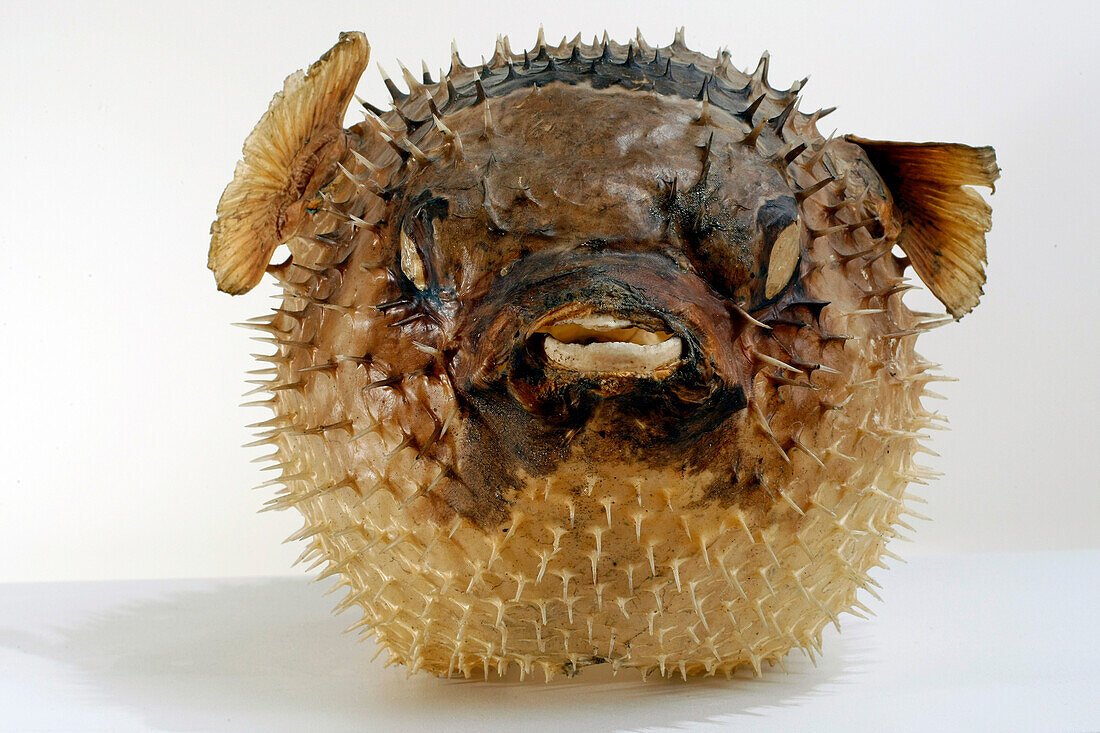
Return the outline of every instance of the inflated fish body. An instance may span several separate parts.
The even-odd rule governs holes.
[[[933,418],[919,402],[935,373],[912,349],[917,333],[951,319],[910,311],[901,300],[909,263],[957,319],[978,303],[990,209],[967,186],[992,184],[997,172],[992,149],[823,138],[815,125],[823,113],[799,113],[797,91],[769,87],[766,57],[752,75],[688,50],[680,37],[669,47],[578,40],[515,55],[502,40],[488,65],[471,69],[457,58],[442,82],[405,73],[408,93],[386,79],[395,104],[388,112],[364,104],[367,120],[344,130],[341,120],[369,56],[365,38],[351,32],[305,74],[291,76],[250,139],[214,224],[210,264],[223,291],[244,292],[270,271],[283,283],[282,307],[255,322],[277,345],[262,385],[275,416],[259,425],[284,487],[270,505],[301,510],[306,553],[348,588],[341,606],[362,608],[361,627],[411,670],[471,675],[510,667],[552,675],[599,662],[686,677],[778,660],[794,646],[816,653],[824,626],[863,607],[857,597],[903,521],[907,484],[928,475],[913,459]],[[269,264],[282,243],[290,257]]]

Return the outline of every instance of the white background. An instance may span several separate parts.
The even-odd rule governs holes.
[[[777,85],[812,73],[801,109],[839,105],[824,127],[874,138],[993,144],[1003,171],[993,203],[986,295],[974,314],[922,338],[919,348],[961,381],[940,386],[954,431],[934,434],[943,480],[919,489],[935,522],[918,524],[915,543],[892,548],[915,562],[877,576],[885,585],[880,618],[828,632],[822,667],[792,654],[789,675],[687,685],[618,683],[598,669],[565,686],[455,685],[368,662],[370,652],[338,633],[351,619],[326,617],[333,600],[296,579],[0,585],[0,728],[15,730],[355,730],[365,727],[482,730],[523,720],[526,730],[609,727],[800,730],[1097,729],[1100,483],[1097,479],[1097,130],[1099,77],[1096,3],[794,2],[620,3],[558,0],[376,3],[13,3],[0,1],[0,259],[0,582],[285,575],[300,549],[279,542],[300,525],[293,514],[254,513],[271,494],[247,488],[262,481],[244,426],[268,415],[236,407],[256,345],[231,324],[267,311],[271,282],[238,299],[218,293],[205,265],[209,225],[246,136],[287,74],[312,62],[346,29],[364,30],[383,66],[447,67],[452,36],[468,62],[491,53],[496,33],[508,33],[515,48],[531,44],[540,21],[550,38],[608,31],[622,41],[639,26],[650,43],[666,44],[683,24],[691,47],[710,52],[727,45],[737,65],[752,68],[768,48]],[[373,63],[358,92],[381,106],[387,99]]]
[[[198,577],[285,574],[299,549],[279,542],[299,526],[294,514],[254,514],[270,494],[248,489],[266,478],[250,460],[265,451],[239,447],[251,438],[243,425],[268,417],[262,410],[238,408],[251,352],[265,349],[228,324],[260,314],[273,304],[271,282],[240,298],[220,294],[205,264],[209,227],[219,195],[232,174],[242,141],[288,73],[311,63],[346,29],[363,29],[374,48],[359,94],[383,106],[387,99],[373,64],[447,67],[452,36],[469,63],[491,53],[496,32],[510,34],[514,48],[531,44],[541,21],[550,39],[608,31],[622,41],[639,26],[650,43],[669,43],[675,26],[685,25],[690,46],[711,52],[727,44],[737,65],[752,68],[764,48],[772,53],[771,77],[779,86],[812,72],[802,109],[838,105],[824,127],[880,139],[953,141],[995,145],[1003,172],[995,195],[986,294],[977,310],[958,323],[921,338],[920,350],[962,381],[940,386],[954,431],[935,434],[933,463],[946,477],[923,490],[933,522],[921,524],[905,555],[1097,547],[1100,492],[1095,473],[1098,401],[1096,188],[1098,67],[1095,5],[1087,3],[966,4],[715,2],[673,8],[657,3],[538,2],[503,3],[192,3],[161,7],[142,3],[5,5],[4,19],[0,215],[3,438],[0,442],[0,581]]]

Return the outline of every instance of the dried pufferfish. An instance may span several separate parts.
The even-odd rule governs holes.
[[[577,40],[516,55],[502,39],[488,64],[469,68],[453,53],[451,71],[439,82],[403,70],[408,92],[385,78],[394,106],[387,112],[364,102],[366,120],[345,130],[341,121],[370,52],[363,34],[348,33],[307,72],[292,75],[244,145],[244,158],[219,204],[208,262],[222,291],[242,294],[270,271],[283,285],[282,307],[253,322],[276,345],[259,387],[276,416],[257,425],[283,487],[270,508],[296,507],[305,516],[306,557],[348,589],[340,608],[361,607],[359,627],[410,669],[469,676],[516,667],[550,677],[598,663],[684,677],[779,661],[792,647],[819,652],[822,627],[864,607],[856,597],[904,520],[907,484],[930,475],[913,460],[933,419],[919,401],[936,374],[912,349],[917,334],[950,319],[910,311],[901,300],[909,264],[956,319],[974,308],[981,291],[990,208],[968,186],[991,186],[998,175],[992,148],[822,138],[815,125],[825,112],[799,113],[797,91],[771,88],[766,55],[751,75],[686,48],[681,33],[669,47]],[[280,265],[269,262],[282,243],[291,253]]]

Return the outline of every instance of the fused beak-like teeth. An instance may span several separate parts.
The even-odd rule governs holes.
[[[541,330],[545,335],[544,350],[548,360],[561,368],[587,373],[605,373],[650,375],[667,370],[682,357],[682,339],[664,331],[651,331],[628,321],[604,315],[591,315],[561,320]]]

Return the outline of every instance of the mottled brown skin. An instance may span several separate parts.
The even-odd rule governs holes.
[[[517,468],[539,476],[570,456],[569,444],[578,431],[624,435],[638,460],[693,469],[743,458],[744,448],[699,444],[700,436],[728,434],[757,368],[736,342],[751,324],[728,307],[732,298],[756,312],[766,305],[762,291],[768,245],[782,227],[757,224],[776,208],[789,225],[798,216],[792,192],[777,165],[743,145],[734,119],[724,120],[734,132],[698,126],[698,102],[648,93],[640,109],[637,92],[555,84],[536,93],[522,88],[501,98],[491,134],[463,136],[463,160],[432,166],[404,183],[383,241],[397,242],[400,226],[415,229],[429,276],[429,290],[410,310],[428,315],[414,325],[426,344],[443,348],[438,312],[455,312],[454,330],[461,338],[447,367],[471,426],[456,472],[476,498],[470,518],[481,524],[504,522],[508,504],[496,490],[500,483],[513,483]],[[664,324],[691,344],[680,368],[666,379],[603,379],[546,368],[532,331],[537,321],[552,318],[569,306],[614,314],[641,324]],[[472,106],[448,118],[452,130],[482,129],[482,109]],[[618,439],[589,446],[592,461],[625,448]],[[397,333],[381,353],[404,351]],[[624,431],[624,423],[644,422],[640,435]],[[399,285],[384,300],[413,294]],[[699,148],[709,141],[710,155]]]
[[[930,417],[918,400],[931,376],[911,344],[928,319],[902,304],[904,261],[891,252],[903,229],[891,195],[859,145],[821,137],[812,116],[794,110],[795,94],[768,87],[765,63],[751,78],[678,43],[663,50],[614,44],[547,47],[525,61],[501,47],[486,70],[452,67],[449,83],[394,92],[398,110],[370,118],[308,152],[311,161],[337,160],[301,189],[290,260],[272,268],[286,290],[285,302],[265,326],[276,338],[267,440],[276,446],[286,488],[272,506],[297,506],[306,517],[307,553],[342,576],[365,627],[402,662],[440,674],[539,667],[548,675],[600,662],[669,674],[711,674],[779,658],[793,646],[817,649],[823,625],[862,605],[856,597],[899,524],[907,482],[924,474],[912,461]],[[681,359],[650,373],[578,371],[549,360],[543,344],[553,323],[596,313],[681,339]],[[768,298],[765,284],[776,238],[797,224],[800,255],[790,279]],[[405,250],[403,237],[415,247],[424,279],[419,288]]]

